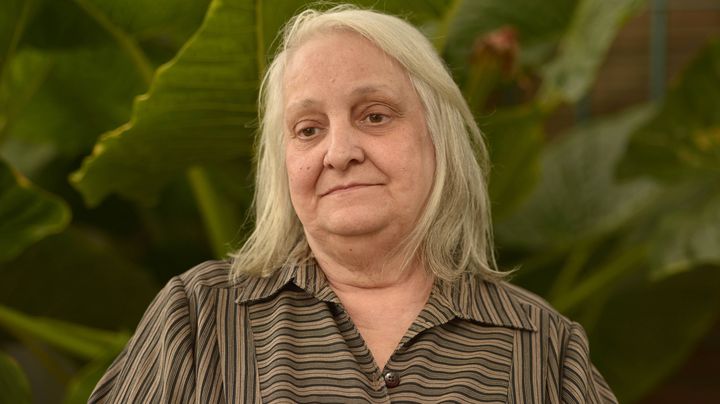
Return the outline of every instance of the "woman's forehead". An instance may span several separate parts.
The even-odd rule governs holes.
[[[340,31],[336,30],[320,34],[313,35],[291,50],[286,55],[286,60],[284,76],[286,81],[297,75],[308,75],[317,76],[323,73],[332,73],[333,67],[337,73],[349,69],[357,71],[366,68],[368,75],[378,72],[385,73],[396,71],[405,72],[405,68],[394,58],[388,54],[378,46],[360,34],[345,30]],[[327,76],[328,81],[333,77]]]
[[[289,56],[283,76],[283,90],[287,104],[307,104],[313,100],[306,100],[318,92],[339,91],[344,95],[354,97],[373,94],[403,92],[411,84],[406,71],[400,63],[371,42],[358,34],[343,32],[335,32],[331,35],[312,38],[296,49]]]

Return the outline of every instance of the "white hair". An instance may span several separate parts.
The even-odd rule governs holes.
[[[434,144],[436,165],[433,185],[422,214],[410,235],[398,244],[406,266],[417,258],[437,277],[451,281],[464,272],[478,273],[490,280],[500,279],[505,273],[497,270],[494,256],[489,198],[487,190],[488,156],[482,135],[465,100],[436,51],[420,31],[402,19],[374,11],[343,5],[325,11],[307,10],[293,17],[285,26],[277,54],[266,72],[261,85],[259,100],[260,132],[257,147],[256,191],[254,200],[255,227],[243,246],[233,256],[232,275],[250,274],[266,276],[288,263],[302,263],[312,256],[302,226],[291,203],[284,157],[283,100],[282,88],[285,69],[292,52],[314,35],[331,33],[335,30],[351,31],[361,35],[400,63],[406,71],[424,106],[428,131]]]

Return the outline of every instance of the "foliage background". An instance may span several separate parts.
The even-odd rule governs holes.
[[[256,121],[255,101],[259,78],[272,52],[274,36],[282,22],[306,5],[304,1],[192,0],[5,0],[0,8],[0,344],[0,402],[84,402],[99,376],[124,344],[150,299],[168,278],[207,258],[223,255],[242,240],[252,188],[252,144]],[[539,293],[588,330],[593,359],[623,402],[633,402],[647,394],[679,365],[716,320],[720,304],[720,41],[710,41],[683,71],[662,101],[635,106],[555,133],[550,123],[559,109],[581,106],[616,34],[627,20],[649,6],[641,0],[429,0],[410,2],[385,0],[355,2],[405,16],[426,32],[446,60],[488,137],[494,165],[491,183],[498,246],[503,267],[522,266],[513,281]]]

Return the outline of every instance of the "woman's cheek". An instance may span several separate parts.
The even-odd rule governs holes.
[[[290,158],[287,162],[289,180],[291,191],[295,194],[305,194],[314,192],[315,179],[317,176],[316,170],[311,163],[311,162],[301,158]]]

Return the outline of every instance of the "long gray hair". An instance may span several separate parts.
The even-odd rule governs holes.
[[[299,220],[291,204],[284,156],[285,138],[283,124],[283,81],[285,69],[293,51],[314,35],[340,30],[351,31],[363,36],[399,62],[405,69],[425,108],[427,126],[435,149],[436,168],[433,186],[424,210],[414,229],[399,246],[406,267],[417,258],[437,277],[451,281],[464,272],[477,272],[489,280],[500,278],[505,274],[497,270],[493,250],[490,204],[487,190],[488,156],[482,135],[459,89],[448,72],[442,60],[422,33],[401,18],[343,4],[325,11],[307,10],[295,16],[286,24],[277,54],[266,73],[261,86],[259,103],[260,129],[257,156],[256,188],[254,201],[255,215],[255,228],[244,244],[233,256],[232,276],[236,277],[245,274],[267,276],[285,264],[306,262],[312,255]]]

